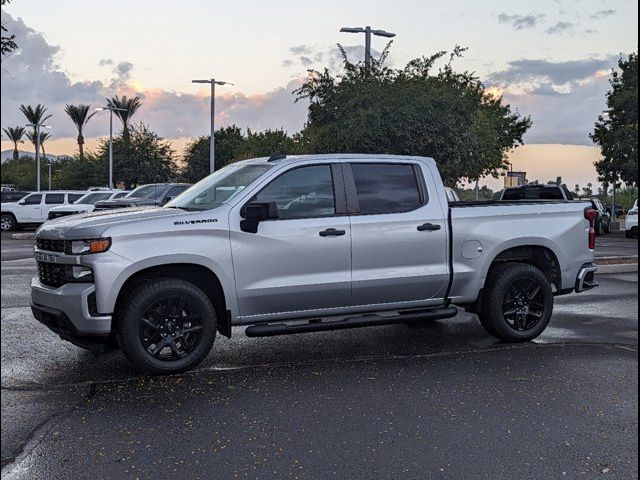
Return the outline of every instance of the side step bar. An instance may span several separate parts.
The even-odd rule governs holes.
[[[459,311],[454,306],[440,309],[388,316],[380,316],[375,314],[350,317],[341,320],[321,322],[316,320],[309,323],[297,324],[287,324],[283,323],[256,325],[248,327],[245,331],[246,336],[251,337],[261,337],[305,333],[383,325],[402,323],[410,321],[427,320],[434,320],[450,318],[456,315]]]

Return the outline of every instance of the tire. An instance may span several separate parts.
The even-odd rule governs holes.
[[[608,221],[604,227],[604,233],[606,234],[610,234],[611,232],[611,225]]]
[[[16,220],[13,214],[9,213],[2,213],[0,216],[0,230],[4,231],[8,231],[15,230],[17,226]]]
[[[625,230],[625,237],[628,238],[633,238],[633,234],[631,230]]]
[[[116,317],[116,333],[119,346],[129,361],[142,370],[155,374],[171,374],[183,372],[193,368],[203,361],[208,354],[215,340],[217,325],[217,319],[214,306],[208,296],[199,288],[191,283],[182,280],[168,278],[142,283],[126,298],[121,302],[122,308],[118,309]]]
[[[551,318],[553,310],[553,294],[549,280],[539,268],[528,264],[520,263],[508,263],[491,269],[487,279],[483,296],[482,311],[479,316],[482,325],[489,334],[507,342],[523,342],[532,340],[539,336],[546,328]]]

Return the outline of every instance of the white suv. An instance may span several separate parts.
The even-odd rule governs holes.
[[[638,235],[638,200],[636,199],[633,207],[628,212],[625,221],[625,235],[628,239]]]
[[[96,202],[103,200],[108,200],[121,198],[127,195],[128,191],[116,190],[92,190],[84,195],[75,202],[71,204],[57,206],[49,210],[47,219],[50,220],[61,217],[75,214],[92,212],[94,210]]]
[[[34,192],[24,197],[17,202],[1,203],[0,228],[3,231],[12,230],[23,225],[36,225],[44,223],[47,219],[49,210],[54,207],[71,203],[76,201],[87,193],[83,191],[43,191],[39,192]]]

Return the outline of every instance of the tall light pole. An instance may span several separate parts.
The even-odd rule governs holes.
[[[26,126],[34,128],[34,131],[36,139],[35,159],[36,161],[36,191],[41,191],[40,184],[40,154],[39,156],[40,150],[40,128],[42,127],[47,128],[51,128],[51,126],[40,123],[35,124],[27,124]]]
[[[110,112],[109,127],[109,172],[108,185],[110,189],[113,189],[113,111],[128,111],[128,109],[109,106],[95,108],[95,111],[103,111],[107,110]]]
[[[233,83],[221,81],[218,81],[212,78],[208,80],[192,80],[192,83],[209,83],[211,87],[210,100],[210,169],[210,173],[213,173],[215,170],[215,141],[214,137],[215,127],[215,85],[233,85]]]
[[[371,35],[381,36],[388,38],[392,38],[396,36],[396,34],[382,30],[374,30],[369,26],[364,27],[344,27],[340,29],[340,32],[347,33],[365,33],[365,66],[367,69],[370,68],[371,60]]]

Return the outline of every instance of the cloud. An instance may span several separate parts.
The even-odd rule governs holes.
[[[561,34],[572,32],[574,27],[573,23],[561,21],[550,27],[545,30],[546,33],[551,34],[558,34],[563,35]]]
[[[498,22],[501,24],[509,24],[515,30],[520,30],[532,28],[539,24],[546,16],[542,14],[516,15],[510,15],[503,13],[498,15]]]
[[[295,55],[307,55],[312,53],[312,48],[306,45],[299,45],[297,46],[293,46],[289,48],[290,52]]]
[[[208,133],[210,100],[206,89],[194,94],[174,92],[158,89],[134,88],[132,81],[134,66],[131,62],[103,59],[98,63],[103,66],[112,66],[113,77],[105,82],[99,81],[86,81],[74,82],[56,65],[56,57],[60,52],[59,47],[48,44],[43,35],[29,27],[20,18],[14,19],[3,10],[2,23],[9,22],[21,49],[16,54],[6,58],[2,61],[1,110],[3,126],[22,125],[27,122],[17,108],[22,104],[44,103],[53,116],[51,122],[54,138],[76,137],[77,133],[74,126],[63,111],[65,104],[79,104],[102,105],[105,99],[115,94],[138,95],[142,100],[142,106],[135,115],[134,121],[142,120],[160,135],[169,138],[200,135]],[[230,93],[219,90],[216,103],[216,126],[233,124],[258,130],[269,128],[283,128],[290,132],[299,131],[306,120],[308,104],[304,101],[294,103],[295,98],[291,92],[301,84],[301,78],[295,78],[287,85],[259,95],[247,95],[243,93]],[[106,114],[94,116],[85,130],[85,137],[104,136],[106,129]]]
[[[605,9],[607,10],[602,10],[598,11],[591,15],[589,16],[593,19],[600,19],[608,17],[613,15],[617,13],[617,11],[613,9]]]
[[[614,55],[610,55],[604,58],[592,58],[581,60],[577,60],[556,62],[536,59],[519,60],[508,62],[509,68],[502,71],[493,73],[488,76],[488,80],[495,83],[514,83],[544,80],[559,85],[586,78],[601,70],[608,70],[616,65],[618,57]]]
[[[285,68],[297,69],[294,74],[296,76],[304,75],[307,70],[312,69],[322,69],[325,67],[334,72],[338,72],[342,70],[343,66],[343,59],[342,54],[338,46],[322,48],[313,47],[305,45],[290,47],[289,50],[294,56],[286,59],[282,61],[281,66]],[[360,45],[342,45],[349,62],[355,63],[364,61],[365,51],[364,46]],[[381,52],[372,48],[371,55],[375,58],[379,58]],[[393,65],[392,59],[388,58],[386,64]]]

